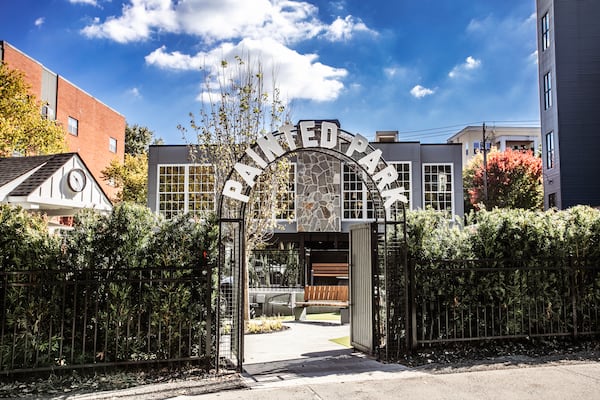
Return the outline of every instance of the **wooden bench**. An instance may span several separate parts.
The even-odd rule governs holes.
[[[296,320],[306,320],[306,307],[333,307],[340,308],[341,320],[342,324],[348,323],[348,309],[349,305],[348,296],[348,286],[338,286],[328,285],[324,286],[305,286],[304,291],[304,301],[297,302],[292,306]]]
[[[312,263],[312,277],[341,277],[348,278],[348,263]]]

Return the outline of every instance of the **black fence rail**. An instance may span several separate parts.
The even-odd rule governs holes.
[[[156,363],[192,362],[209,369],[214,349],[209,274],[193,269],[165,268],[135,269],[81,270],[77,271],[51,270],[0,272],[0,374],[94,367]]]
[[[478,340],[560,336],[572,336],[600,334],[600,267],[572,258],[561,260],[542,260],[522,262],[514,260],[409,260],[410,306],[408,347],[413,348],[428,344]]]

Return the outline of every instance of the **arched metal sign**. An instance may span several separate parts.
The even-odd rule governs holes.
[[[250,192],[265,169],[271,164],[300,152],[311,152],[325,154],[347,164],[357,171],[363,171],[363,182],[370,192],[375,210],[375,221],[380,227],[382,242],[381,249],[372,249],[383,254],[379,268],[372,273],[375,277],[373,295],[377,297],[375,304],[384,308],[380,311],[374,310],[377,340],[385,342],[386,328],[385,292],[381,281],[385,280],[387,261],[387,243],[390,229],[397,230],[404,217],[404,208],[407,201],[404,188],[398,185],[398,173],[393,165],[388,165],[382,157],[382,151],[373,147],[366,138],[358,134],[354,135],[340,128],[336,120],[304,120],[295,125],[284,125],[276,131],[259,137],[255,144],[248,147],[230,172],[219,197],[218,210],[219,232],[219,286],[227,285],[229,292],[219,291],[219,304],[224,305],[217,307],[217,352],[216,367],[223,361],[240,370],[243,360],[243,310],[247,301],[244,297],[245,239],[245,219]]]

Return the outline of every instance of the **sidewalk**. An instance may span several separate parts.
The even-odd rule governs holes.
[[[322,322],[286,322],[290,329],[275,333],[246,336],[244,370],[241,381],[237,376],[232,376],[230,382],[214,382],[215,393],[190,395],[193,393],[205,393],[201,389],[202,382],[184,381],[74,397],[78,399],[170,399],[185,400],[220,399],[224,400],[245,399],[275,400],[284,399],[318,399],[322,400],[337,399],[450,399],[542,399],[546,400],[579,399],[600,399],[600,362],[561,361],[539,365],[524,363],[482,365],[446,373],[407,368],[401,365],[380,363],[362,354],[331,341],[349,334],[349,326]],[[226,390],[241,387],[245,389]]]

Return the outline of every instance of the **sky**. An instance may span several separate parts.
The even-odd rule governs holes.
[[[184,137],[177,125],[189,126],[189,114],[200,110],[206,73],[211,73],[223,59],[232,60],[236,55],[260,61],[264,71],[272,71],[282,96],[288,101],[292,120],[338,119],[343,130],[373,138],[377,130],[397,130],[400,140],[442,143],[465,126],[485,123],[489,126],[539,126],[535,0],[333,0],[0,0],[0,40],[4,40],[125,116],[128,124],[146,126],[167,144],[182,144],[193,139]]]

